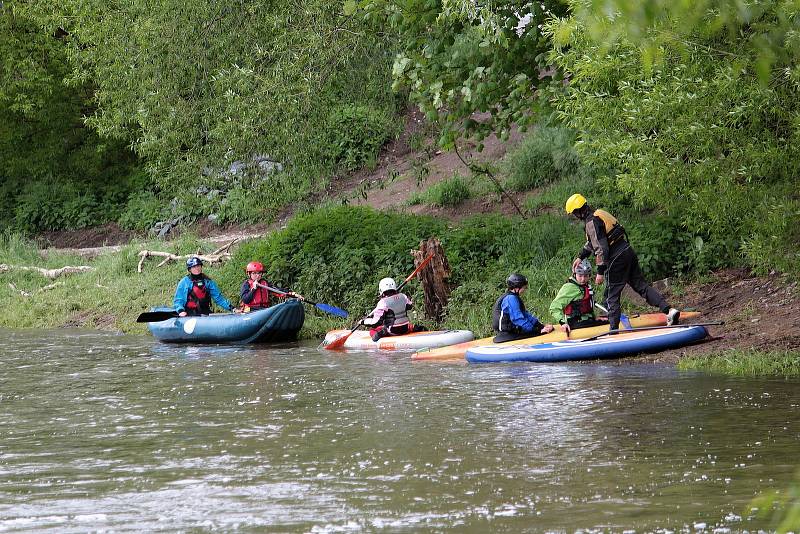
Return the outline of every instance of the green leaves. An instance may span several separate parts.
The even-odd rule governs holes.
[[[772,234],[762,222],[772,200],[792,187],[797,175],[798,147],[794,140],[799,113],[797,86],[775,77],[770,85],[763,84],[764,51],[753,47],[753,28],[732,35],[718,30],[708,35],[698,27],[690,36],[684,33],[691,20],[675,17],[671,7],[663,6],[663,17],[628,6],[635,14],[624,11],[612,21],[617,29],[599,33],[591,24],[611,23],[612,19],[597,17],[597,12],[575,3],[576,15],[570,20],[552,22],[547,29],[549,35],[569,35],[568,46],[554,49],[549,58],[569,75],[570,82],[565,91],[552,91],[551,99],[562,119],[579,132],[578,150],[586,163],[597,169],[608,169],[608,175],[601,179],[604,188],[623,205],[669,215],[684,231],[674,233],[676,243],[691,236],[703,236],[703,247],[680,244],[686,259],[661,251],[651,255],[652,271],[665,271],[664,259],[680,271],[695,265],[712,265],[731,260],[738,253],[744,253],[754,267],[768,271],[787,262],[781,259],[791,239],[771,240],[765,237]],[[779,11],[761,10],[754,20],[763,32]],[[649,21],[636,28],[638,16]]]
[[[554,14],[560,14],[563,7],[559,2],[531,3],[520,1],[505,1],[482,5],[467,0],[449,1],[407,0],[366,0],[361,3],[366,17],[398,32],[402,50],[395,60],[393,70],[394,90],[408,90],[411,100],[417,104],[430,120],[439,122],[443,132],[439,142],[440,146],[449,147],[460,137],[473,137],[480,141],[491,133],[501,134],[514,124],[525,125],[531,120],[539,69],[544,67],[542,54],[547,48],[547,42],[538,29],[538,25]],[[477,112],[483,117],[479,120],[470,120]]]

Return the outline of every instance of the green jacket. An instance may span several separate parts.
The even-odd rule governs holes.
[[[565,307],[572,301],[583,299],[583,290],[578,286],[576,281],[571,279],[561,287],[556,296],[550,305],[549,310],[555,321],[560,324],[565,324],[567,321],[564,312]],[[581,315],[580,320],[585,320],[594,319],[594,312]]]

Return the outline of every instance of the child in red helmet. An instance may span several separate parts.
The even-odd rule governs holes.
[[[264,268],[263,264],[256,261],[251,261],[246,267],[247,278],[243,282],[240,290],[241,304],[245,311],[253,311],[268,308],[270,304],[271,291],[266,287],[271,285],[263,278]],[[286,289],[281,295],[294,297],[302,299],[302,296]]]

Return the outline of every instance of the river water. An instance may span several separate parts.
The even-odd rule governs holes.
[[[163,345],[148,337],[60,330],[56,331],[0,331],[0,531],[158,531],[373,532],[540,532],[544,531],[727,532],[768,528],[770,523],[746,517],[745,506],[758,491],[787,488],[798,463],[800,382],[777,379],[741,379],[682,372],[663,366],[604,363],[545,365],[470,365],[412,362],[408,354],[328,354],[307,343],[257,347],[188,347]]]

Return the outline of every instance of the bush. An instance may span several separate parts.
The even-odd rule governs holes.
[[[91,192],[73,183],[49,180],[31,182],[18,197],[14,213],[14,219],[15,227],[30,233],[45,230],[70,229],[78,229],[105,222],[104,216],[98,208],[98,201]]]
[[[506,175],[506,186],[513,191],[526,191],[565,179],[585,176],[588,170],[582,165],[574,146],[576,138],[574,131],[565,127],[537,126],[504,161],[504,171]]]
[[[449,178],[441,181],[431,186],[423,195],[424,200],[430,204],[441,207],[458,205],[471,197],[472,193],[469,185],[464,178],[457,174]]]
[[[380,147],[396,132],[388,115],[365,105],[345,105],[336,108],[329,114],[326,126],[325,152],[328,158],[336,164],[347,170],[354,170],[363,165],[371,162],[376,163]]]
[[[563,217],[548,216],[526,221],[502,216],[472,217],[453,229],[430,217],[378,212],[367,207],[340,207],[322,209],[293,218],[285,229],[266,238],[245,243],[234,252],[234,259],[223,266],[220,279],[233,288],[242,278],[242,268],[250,260],[260,260],[266,265],[268,278],[276,284],[299,291],[313,299],[343,307],[355,315],[368,311],[374,305],[378,281],[385,276],[395,277],[398,282],[415,268],[409,250],[418,248],[420,241],[436,235],[441,239],[452,270],[450,282],[456,290],[448,311],[447,325],[486,331],[490,326],[491,305],[503,289],[505,279],[511,271],[525,272],[531,280],[529,306],[543,314],[568,272],[572,257],[580,247],[582,235]],[[422,298],[418,284],[410,284],[407,291],[414,297]],[[457,324],[460,319],[469,322]]]
[[[155,222],[159,221],[164,211],[162,203],[152,191],[142,191],[132,194],[117,220],[121,228],[140,231],[144,231],[152,227]]]

